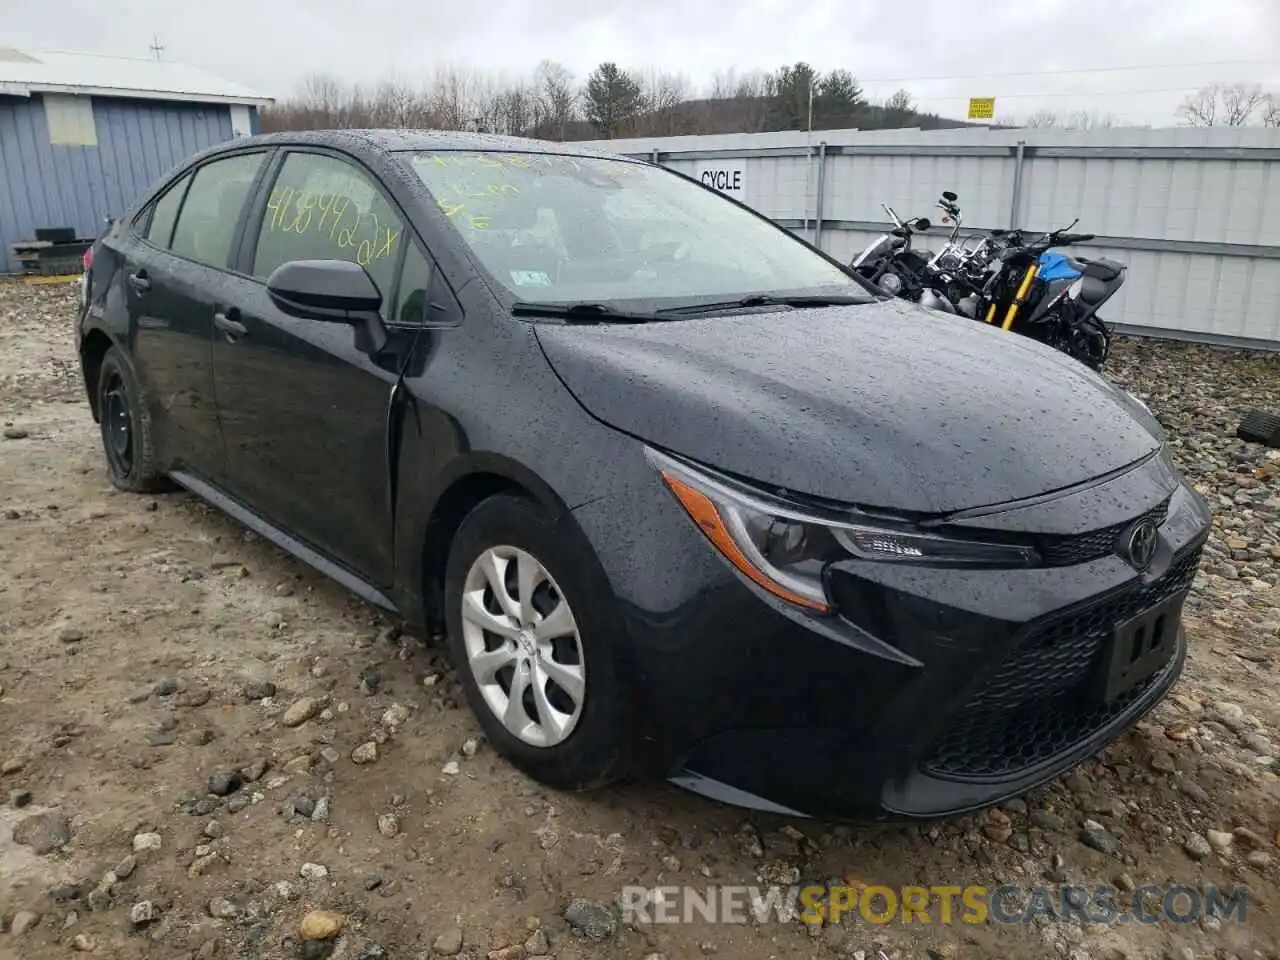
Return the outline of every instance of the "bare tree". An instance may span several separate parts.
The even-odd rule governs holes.
[[[1253,113],[1266,103],[1266,96],[1259,85],[1233,84],[1222,88],[1221,93],[1224,109],[1224,123],[1228,126],[1238,126],[1246,124]]]
[[[540,101],[545,124],[550,128],[550,136],[563,141],[569,124],[575,119],[578,99],[574,86],[572,73],[562,65],[554,61],[544,60],[536,68],[534,76],[534,88]]]
[[[708,92],[711,99],[716,100],[728,99],[734,96],[738,87],[739,79],[736,69],[731,68],[723,71],[717,71],[713,76]]]
[[[417,119],[417,98],[407,82],[394,75],[378,84],[374,91],[370,108],[372,125],[380,127],[405,128],[415,126]]]
[[[1265,127],[1275,128],[1280,127],[1280,94],[1274,93],[1270,93],[1267,97],[1262,109],[1262,120]]]
[[[1234,84],[1215,83],[1200,89],[1186,99],[1177,110],[1177,115],[1188,125],[1198,127],[1227,126],[1244,126],[1253,114],[1265,105],[1267,98],[1260,86],[1240,83]]]
[[[685,116],[678,112],[678,108],[690,99],[690,84],[684,75],[667,73],[657,69],[651,69],[640,74],[641,100],[641,118],[636,132],[642,135],[668,136],[683,132]]]
[[[432,81],[430,99],[432,112],[440,128],[448,130],[462,130],[474,128],[477,118],[472,87],[472,78],[463,70],[456,68],[442,68],[437,71]]]
[[[762,132],[768,129],[770,110],[768,98],[771,87],[771,77],[762,70],[754,70],[740,77],[733,95],[741,119],[742,129],[746,132]]]
[[[314,73],[304,79],[298,99],[302,106],[330,115],[336,115],[344,96],[344,85],[330,74]]]
[[[1039,110],[1022,120],[1018,125],[1027,128],[1056,128],[1061,126],[1061,119],[1058,114],[1048,110]]]
[[[494,132],[517,136],[526,135],[539,124],[541,118],[539,101],[532,91],[523,83],[518,81],[500,89],[493,98]]]
[[[884,107],[888,111],[898,113],[905,113],[914,112],[914,104],[910,94],[906,89],[899,89],[885,101]]]
[[[1082,109],[1062,114],[1047,110],[1040,110],[1021,121],[1018,126],[1030,128],[1051,128],[1084,131],[1098,129],[1108,129],[1119,125],[1117,118],[1111,114],[1101,114]]]

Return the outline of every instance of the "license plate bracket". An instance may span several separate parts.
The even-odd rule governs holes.
[[[1096,679],[1096,694],[1109,703],[1149,678],[1169,662],[1175,648],[1185,594],[1181,594],[1153,606],[1114,627]]]

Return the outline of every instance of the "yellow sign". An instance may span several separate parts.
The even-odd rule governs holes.
[[[968,120],[994,120],[995,102],[994,96],[984,98],[970,98],[968,110]]]

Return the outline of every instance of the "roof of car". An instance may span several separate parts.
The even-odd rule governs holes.
[[[255,143],[300,143],[321,144],[350,149],[371,149],[385,151],[419,151],[438,150],[531,152],[612,159],[627,159],[619,155],[571,142],[567,143],[511,136],[466,132],[418,129],[333,129],[329,130],[294,131],[266,134],[238,140],[222,146],[242,146]]]

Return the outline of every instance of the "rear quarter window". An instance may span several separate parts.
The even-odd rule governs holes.
[[[144,235],[149,242],[159,247],[168,248],[172,237],[174,227],[182,201],[192,177],[188,174],[172,186],[158,199],[141,219],[146,227]]]

